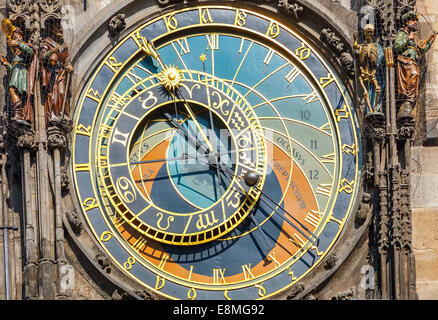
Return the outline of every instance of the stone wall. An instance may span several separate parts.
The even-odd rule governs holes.
[[[438,181],[438,84],[438,42],[427,54],[427,63],[425,95],[426,130],[426,140],[423,146],[414,147],[412,152],[411,197],[412,201],[413,243],[416,260],[417,280],[417,291],[419,299],[438,299]],[[421,24],[420,37],[425,38],[429,36],[432,28],[438,31],[438,3],[434,0],[417,0],[417,11],[425,16],[420,18]],[[429,20],[430,25],[424,21]]]

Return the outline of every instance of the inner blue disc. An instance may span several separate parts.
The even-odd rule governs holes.
[[[227,189],[230,182],[229,177],[212,165],[208,155],[204,150],[209,150],[204,137],[200,133],[194,121],[190,118],[182,124],[190,138],[181,130],[177,130],[170,143],[167,153],[167,159],[179,158],[176,160],[166,161],[169,175],[175,187],[183,199],[194,205],[203,209],[210,207],[220,199]],[[232,147],[230,141],[228,132],[225,127],[217,117],[214,117],[214,132],[211,128],[209,112],[200,112],[196,118],[205,135],[211,144],[220,154],[220,160],[231,169],[234,169],[231,161],[230,151]]]

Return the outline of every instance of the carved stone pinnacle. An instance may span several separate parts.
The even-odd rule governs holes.
[[[17,144],[18,148],[23,149],[31,149],[35,148],[34,133],[33,131],[29,129],[30,130],[19,130],[17,133],[18,137],[17,140]]]
[[[54,149],[64,149],[67,145],[67,138],[64,132],[56,126],[52,126],[47,129],[47,134],[48,144],[49,148]]]

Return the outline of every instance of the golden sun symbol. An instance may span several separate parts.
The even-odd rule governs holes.
[[[169,91],[173,91],[179,87],[181,83],[182,79],[182,75],[180,70],[177,67],[171,66],[164,68],[159,75],[160,80],[162,85]]]

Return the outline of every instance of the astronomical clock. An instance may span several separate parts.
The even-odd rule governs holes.
[[[276,20],[275,16],[248,8],[235,7],[231,5],[213,5],[191,6],[161,13],[146,20],[119,38],[117,44],[103,55],[84,84],[75,108],[71,141],[71,172],[75,198],[92,236],[103,251],[125,276],[159,297],[173,299],[260,299],[273,298],[311,275],[339,240],[353,214],[360,184],[362,148],[356,113],[351,97],[339,74],[314,43],[288,25]]]
[[[104,251],[129,277],[162,297],[181,299],[255,299],[272,297],[307,276],[330,251],[351,213],[359,185],[361,148],[355,114],[350,97],[335,71],[312,44],[293,30],[268,16],[250,10],[217,6],[202,6],[174,11],[147,21],[127,35],[106,55],[88,80],[76,109],[72,145],[72,174],[77,198],[90,229]]]
[[[416,0],[349,1],[307,0],[225,1],[195,0],[32,1],[11,0],[1,17],[3,38],[0,73],[4,80],[0,96],[5,102],[0,114],[0,238],[0,299],[100,299],[193,300],[416,299],[416,271],[412,233],[411,189],[413,146],[428,138],[425,127],[427,119],[423,70],[426,52],[432,49],[436,34],[414,42],[423,15],[416,11]]]

